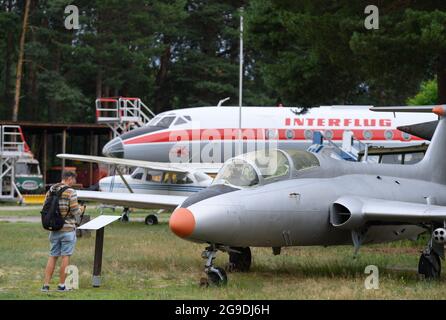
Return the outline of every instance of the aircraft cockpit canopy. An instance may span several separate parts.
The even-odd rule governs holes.
[[[289,179],[297,175],[301,171],[320,166],[319,161],[315,155],[309,152],[300,150],[285,150],[275,149],[273,150],[260,150],[248,153],[228,160],[223,166],[215,178],[213,184],[228,184],[239,187],[249,187],[266,184],[277,181]]]
[[[166,114],[158,115],[149,121],[148,125],[151,126],[155,126],[159,127],[166,128],[166,129],[172,126],[175,126],[185,124],[189,122],[192,120],[190,116],[184,116],[178,115],[174,113],[168,113],[170,114]]]

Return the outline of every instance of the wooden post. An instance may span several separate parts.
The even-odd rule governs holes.
[[[101,278],[102,258],[103,253],[104,231],[104,226],[96,231],[95,248],[94,260],[93,275],[93,279],[92,283],[93,287],[100,287]]]
[[[25,39],[26,31],[28,23],[29,9],[31,0],[26,0],[24,15],[19,47],[19,54],[17,66],[16,77],[15,93],[13,109],[12,120],[17,122],[18,118],[19,107],[20,93],[21,83],[23,64],[23,60],[25,48]]]

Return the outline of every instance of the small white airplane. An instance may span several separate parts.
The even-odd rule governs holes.
[[[369,144],[392,147],[419,144],[425,140],[398,130],[399,127],[437,120],[436,114],[405,113],[397,112],[390,114],[375,113],[369,110],[371,106],[324,106],[307,109],[288,107],[241,107],[241,121],[239,116],[240,108],[227,106],[209,106],[174,110],[161,113],[152,119],[146,126],[132,130],[108,142],[103,149],[103,155],[111,157],[160,162],[224,162],[228,159],[240,154],[265,148],[265,144],[275,143],[274,148],[297,149],[305,150],[311,145],[314,131],[321,131],[326,138],[338,144],[342,143],[344,130],[352,131],[356,140]]]
[[[115,175],[103,178],[99,181],[99,189],[102,197],[111,200],[103,202],[115,205],[124,205],[124,211],[121,221],[129,221],[129,207],[119,201],[119,195],[130,193],[143,196],[145,200],[149,197],[171,196],[176,197],[187,197],[206,188],[212,183],[213,179],[209,174],[216,174],[221,166],[221,164],[181,164],[155,163],[142,161],[91,156],[70,154],[59,154],[58,157],[63,159],[97,163],[115,166],[118,175]],[[156,215],[148,215],[145,220],[146,225],[158,224],[158,219]],[[119,166],[136,167],[132,174],[123,174]],[[153,208],[165,209],[165,205],[161,204]],[[101,200],[99,199],[87,199],[83,198],[80,200]]]

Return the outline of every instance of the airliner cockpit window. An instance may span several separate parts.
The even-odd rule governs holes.
[[[215,178],[213,184],[230,184],[235,186],[244,187],[248,187],[256,185],[260,182],[257,174],[255,170],[252,165],[241,159],[232,159],[227,162],[219,172]]]
[[[320,166],[320,162],[319,161],[315,155],[309,152],[300,150],[286,150],[286,151],[292,160],[294,164],[294,168],[298,171],[314,167],[318,167]]]
[[[177,117],[173,116],[167,116],[163,118],[155,125],[157,126],[166,128],[170,127],[170,126],[175,119]]]
[[[161,119],[161,116],[157,116],[155,117],[149,121],[148,125],[151,126],[156,126],[157,122]]]
[[[181,117],[179,117],[174,124],[175,125],[179,125],[187,123],[187,121]]]

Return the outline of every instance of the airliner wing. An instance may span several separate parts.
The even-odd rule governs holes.
[[[394,201],[362,197],[348,196],[344,196],[335,201],[331,208],[330,219],[333,226],[344,229],[356,229],[368,225],[399,224],[419,224],[435,222],[443,223],[446,219],[446,206],[432,205],[399,201]]]
[[[96,201],[101,203],[133,208],[152,209],[174,209],[179,205],[187,198],[186,196],[156,195],[146,194],[124,193],[103,192],[78,190],[77,192],[78,200],[87,201]]]
[[[58,154],[57,157],[64,159],[105,164],[112,165],[121,165],[125,166],[147,168],[147,169],[163,171],[182,173],[187,173],[193,170],[199,170],[206,173],[217,173],[223,164],[219,163],[174,163],[152,162],[145,161],[116,158],[105,157],[84,155],[70,154]]]

